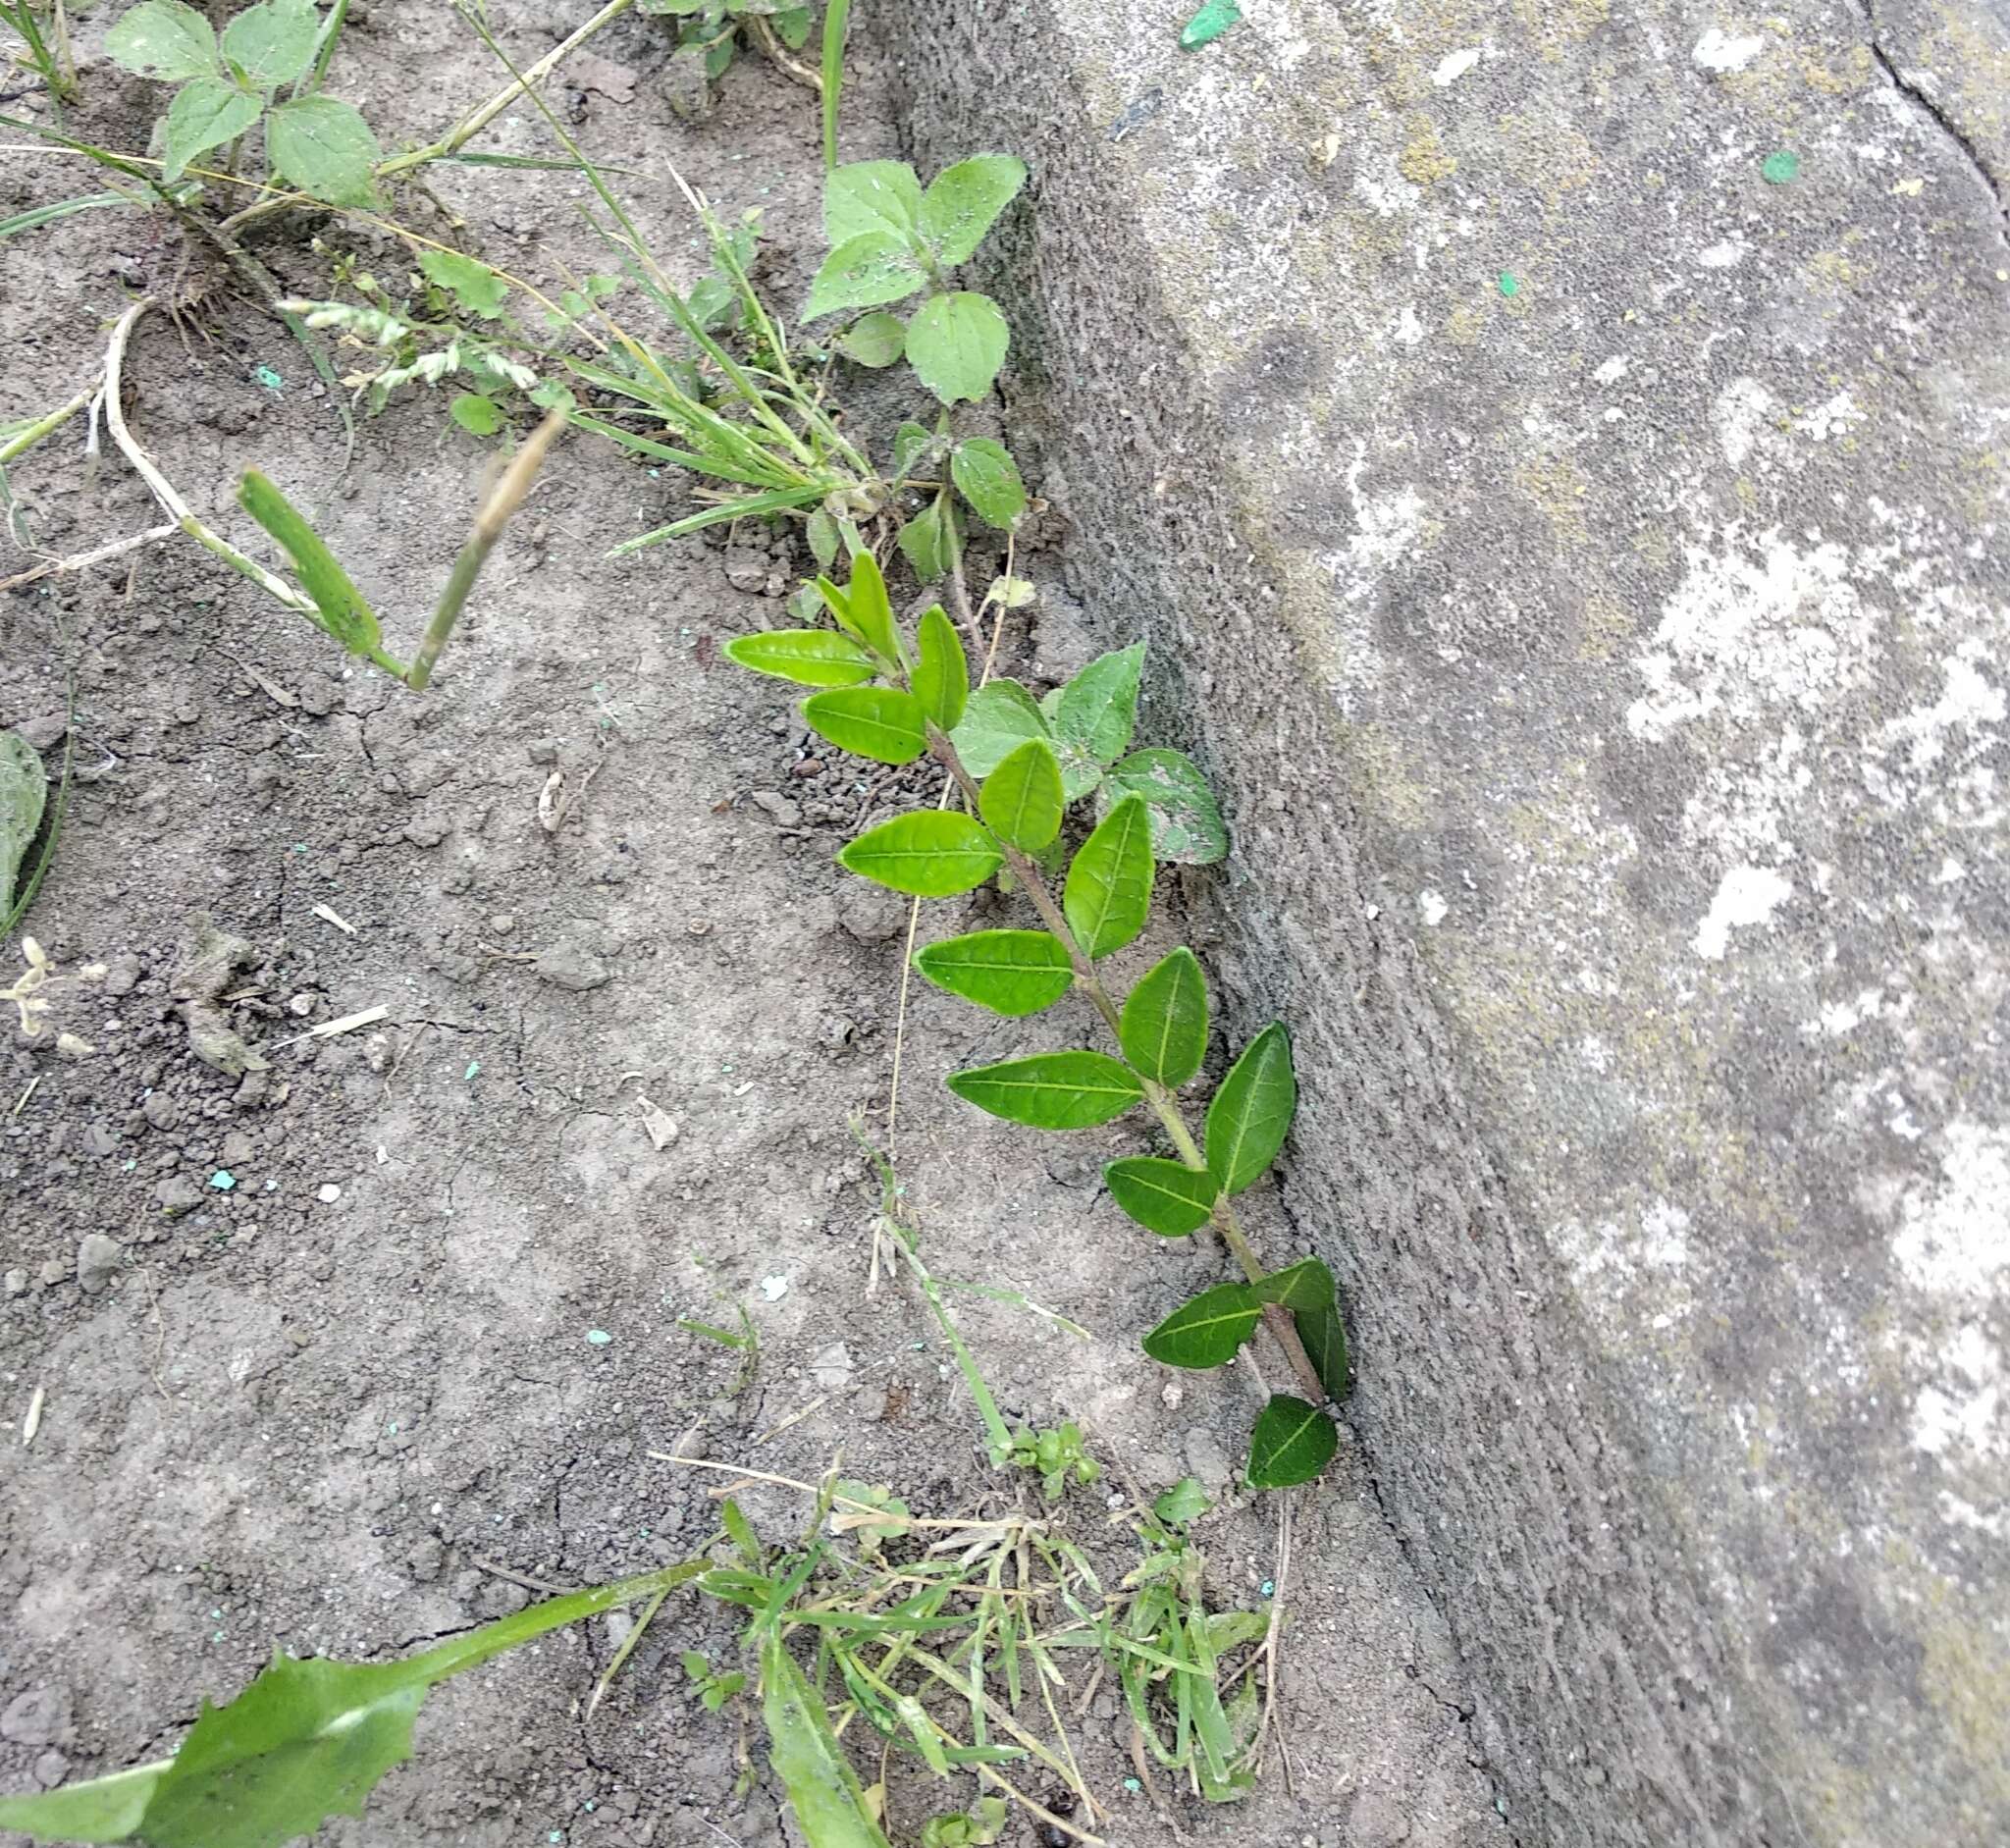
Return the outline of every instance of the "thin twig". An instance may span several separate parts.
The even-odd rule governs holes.
[[[87,553],[64,558],[50,558],[29,569],[0,581],[0,592],[18,589],[46,577],[84,569],[180,534],[180,525],[166,524],[108,544]]]
[[[819,74],[793,57],[782,44],[766,17],[756,14],[746,17],[762,49],[770,61],[789,78],[820,95],[822,91],[822,79]]]
[[[114,328],[107,345],[103,401],[107,426],[122,453],[153,492],[155,499],[179,528],[263,589],[289,609],[311,617],[317,612],[311,601],[226,542],[199,519],[127,428],[121,403],[124,360],[132,329],[147,310],[157,304],[153,296],[142,296],[126,311]]]
[[[523,1574],[483,1558],[475,1557],[470,1561],[476,1568],[529,1590],[550,1595],[568,1595],[579,1587],[557,1585]]]

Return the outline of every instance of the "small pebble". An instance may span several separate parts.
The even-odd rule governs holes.
[[[337,1184],[325,1184],[317,1191],[316,1199],[325,1204],[332,1204],[340,1199],[342,1190]]]
[[[606,1346],[611,1343],[612,1337],[608,1332],[598,1329],[592,1329],[587,1332],[586,1339],[590,1344],[597,1346]]]

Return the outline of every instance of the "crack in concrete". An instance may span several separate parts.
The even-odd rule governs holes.
[[[2010,203],[1971,135],[1917,79],[1902,71],[1880,40],[1880,24],[1874,0],[1860,0],[1869,30],[1868,49],[1892,89],[1926,117],[1959,152],[1970,174],[1987,196],[1997,220],[1997,238],[2010,250]]]

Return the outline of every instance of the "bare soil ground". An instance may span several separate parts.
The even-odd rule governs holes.
[[[575,436],[499,550],[434,692],[413,696],[338,653],[191,545],[162,546],[0,599],[0,725],[22,725],[58,765],[71,661],[77,780],[54,871],[26,924],[61,964],[109,963],[110,981],[66,1019],[93,1056],[10,1044],[0,1107],[0,1789],[102,1773],[170,1748],[205,1697],[234,1693],[275,1649],[382,1660],[522,1604],[517,1576],[573,1586],[673,1560],[713,1529],[707,1478],[650,1455],[672,1450],[815,1478],[834,1454],[931,1514],[992,1506],[1020,1492],[983,1464],[970,1399],[909,1286],[866,1288],[875,1192],[845,1124],[887,1105],[906,907],[838,874],[830,856],[863,823],[934,789],[819,755],[775,690],[717,661],[724,637],[774,623],[806,561],[790,539],[695,540],[608,562],[608,547],[688,506],[686,484]],[[255,464],[310,508],[407,646],[476,502],[489,453],[418,396],[361,424],[354,459],[296,344],[156,216],[104,210],[0,245],[8,353],[0,420],[59,403],[90,376],[109,323],[137,290],[191,291],[181,325],[149,315],[131,354],[131,421],[191,503],[264,557],[231,492]],[[1238,1371],[1177,1378],[1142,1359],[1136,1337],[1221,1264],[1212,1249],[1139,1235],[1101,1193],[1096,1170],[1126,1133],[1041,1139],[978,1117],[941,1090],[943,1071],[1039,1038],[921,990],[911,996],[898,1151],[940,1275],[1024,1292],[1088,1328],[1086,1343],[982,1297],[961,1298],[965,1329],[1006,1407],[1045,1423],[1070,1415],[1149,1493],[1191,1471],[1226,1491],[1256,1388]],[[622,1620],[569,1630],[448,1688],[419,1722],[419,1754],[336,1839],[359,1843],[767,1843],[793,1838],[764,1765],[736,1795],[743,1727],[698,1709],[677,1652],[733,1653],[725,1614],[673,1600],[592,1722],[581,1708]],[[1470,1760],[1457,1666],[1347,1448],[1324,1488],[1299,1494],[1281,1704],[1292,1758],[1233,1812],[1161,1791],[1170,1824],[1198,1839],[1370,1848],[1502,1838],[1489,1776]],[[793,304],[820,251],[815,102],[756,59],[735,65],[708,121],[669,108],[661,23],[635,17],[608,30],[555,95],[672,264],[695,274],[701,242],[666,175],[671,160],[726,211],[767,210],[766,286]],[[378,4],[352,12],[331,89],[361,104],[388,146],[429,137],[497,79],[448,6]],[[603,264],[573,176],[456,168],[433,181],[489,261],[548,284]],[[115,454],[91,469],[71,431],[10,471],[35,544],[70,554],[156,523],[150,497]],[[231,1020],[272,1067],[240,1083],[195,1058],[172,983],[206,919],[249,947],[229,987]],[[1129,1777],[1128,1727],[1107,1688],[1088,1702],[1077,1741],[1120,1843],[1164,1839],[1169,1823]],[[1222,1604],[1256,1604],[1275,1573],[1276,1504],[1233,1500],[1202,1530]],[[1006,632],[1007,661],[1037,680],[1083,659],[1061,546],[1030,561],[1043,601]],[[268,230],[258,253],[292,289],[321,292],[337,248],[396,268],[397,241],[328,218]],[[866,18],[855,31],[846,155],[897,154],[895,60]],[[73,128],[109,146],[143,147],[160,93],[92,59]],[[0,159],[0,212],[93,188],[81,166],[11,144]],[[490,15],[514,57],[538,57],[588,9],[495,3]],[[760,1366],[674,1325],[744,1310],[760,1334]],[[1095,1539],[1126,1491],[1117,1471],[1065,1514]],[[537,797],[555,767],[575,797],[555,834],[539,826]],[[500,122],[486,146],[547,152],[527,111]],[[381,1026],[317,1042],[306,1027],[382,1004]],[[1180,887],[1202,946],[1217,881]],[[749,1505],[779,1535],[803,1510],[779,1494]],[[926,1796],[902,1791],[895,1838],[911,1841]],[[1267,1189],[1257,1215],[1273,1243],[1290,1235]],[[431,236],[445,223],[409,194],[397,208]],[[46,1401],[31,1449],[18,1435],[36,1391]],[[658,1148],[643,1099],[677,1127]],[[926,929],[971,927],[950,905]]]

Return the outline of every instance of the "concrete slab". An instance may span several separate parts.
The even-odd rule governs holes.
[[[1361,1353],[1354,1427],[1389,1514],[1449,1618],[1482,1695],[1477,1725],[1523,1843],[1999,1844],[2010,1837],[2010,1140],[2006,699],[2010,670],[2010,17],[2001,0],[1897,0],[1739,10],[1663,0],[1267,0],[1204,52],[1176,50],[1185,0],[897,0],[923,162],[997,145],[1029,157],[1036,182],[992,276],[1016,313],[1015,411],[1077,533],[1081,598],[1111,636],[1149,635],[1159,668],[1152,735],[1186,722],[1234,811],[1238,842],[1212,954],[1242,1022],[1279,1009],[1297,1030],[1304,1097],[1283,1199],[1347,1282]]]

